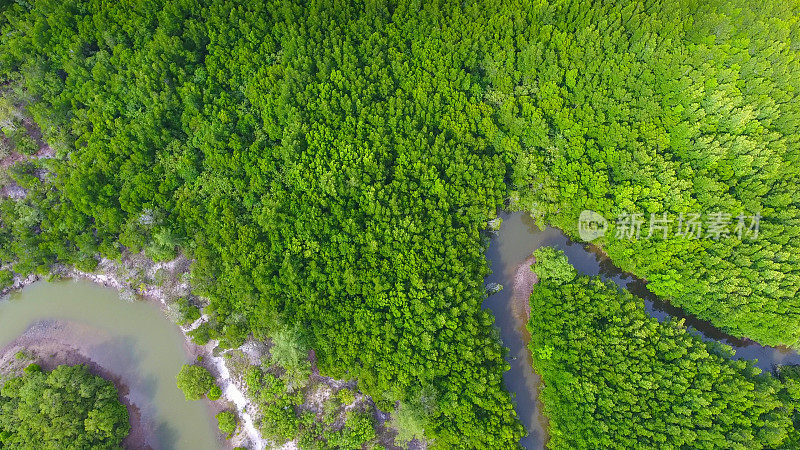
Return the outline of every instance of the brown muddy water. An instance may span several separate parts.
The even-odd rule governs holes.
[[[154,449],[214,449],[220,446],[214,433],[211,412],[204,401],[187,402],[176,384],[176,376],[182,365],[188,362],[183,335],[178,327],[167,320],[160,309],[150,303],[122,301],[115,290],[84,281],[66,281],[51,283],[41,281],[12,293],[0,303],[0,349],[21,338],[35,347],[49,340],[86,356],[89,360],[125,383],[125,397],[148,423],[147,444]]]
[[[503,222],[499,232],[493,233],[490,245],[486,253],[492,272],[486,279],[486,283],[498,283],[504,286],[503,290],[488,297],[483,305],[492,311],[503,342],[510,349],[507,360],[511,367],[504,375],[505,384],[514,397],[517,413],[529,434],[520,441],[526,449],[540,449],[545,447],[547,421],[541,416],[538,398],[539,377],[532,370],[530,354],[526,346],[529,340],[526,324],[529,312],[528,300],[535,278],[529,271],[532,252],[541,246],[551,246],[563,250],[570,262],[581,273],[610,280],[642,299],[649,314],[661,321],[675,317],[684,319],[687,327],[706,341],[715,341],[731,346],[735,352],[734,359],[744,359],[753,360],[756,366],[767,372],[772,372],[780,364],[800,364],[800,354],[789,349],[762,346],[746,339],[739,339],[724,333],[710,324],[660,300],[648,290],[644,281],[621,271],[596,249],[582,243],[574,243],[558,229],[550,228],[539,230],[529,216],[520,212],[509,213],[502,211],[499,215]]]

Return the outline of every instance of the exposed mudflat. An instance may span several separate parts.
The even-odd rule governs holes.
[[[534,257],[530,255],[525,261],[518,265],[514,273],[512,289],[512,299],[514,315],[521,318],[526,325],[531,315],[530,304],[530,298],[533,287],[538,281],[538,276],[530,269],[535,261]]]

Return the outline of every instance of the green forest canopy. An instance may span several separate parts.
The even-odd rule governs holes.
[[[43,187],[28,177],[31,192],[22,204],[3,204],[3,261],[14,261],[17,273],[46,272],[56,260],[91,269],[98,253],[115,258],[123,248],[167,260],[179,248],[194,259],[194,286],[212,302],[205,312],[215,316],[219,337],[230,346],[252,333],[261,338],[285,322],[301,324],[325,374],[358,379],[363,390],[389,409],[394,401],[435,404],[424,429],[442,447],[511,447],[524,433],[502,384],[503,350],[491,327],[492,314],[481,309],[487,268],[479,235],[505,196],[505,159],[491,143],[497,133],[492,108],[484,103],[479,61],[488,36],[501,25],[484,23],[485,31],[476,34],[472,23],[491,17],[477,5],[466,11],[444,4],[379,5],[276,2],[122,2],[101,6],[99,2],[36,1],[32,10],[13,5],[0,46],[1,73],[31,99],[28,109],[58,150],[60,158],[41,162],[53,173]]]
[[[47,373],[37,370],[26,370],[25,375],[7,380],[0,389],[0,448],[13,448],[62,449],[66,448],[85,449],[120,449],[122,441],[129,433],[130,426],[127,408],[120,403],[117,389],[110,381],[92,374],[82,365],[71,366],[62,365]]]
[[[641,448],[701,448],[712,449],[797,448],[796,411],[800,404],[796,382],[796,366],[791,366],[782,378],[786,383],[760,371],[750,361],[732,361],[732,348],[722,344],[705,342],[687,331],[681,321],[671,320],[661,323],[646,312],[642,301],[613,283],[577,274],[573,268],[570,277],[560,268],[569,264],[562,252],[546,247],[535,251],[536,263],[533,270],[541,277],[530,298],[532,314],[528,327],[531,334],[530,347],[536,372],[540,374],[544,385],[540,396],[549,421],[550,449]]]
[[[734,335],[745,336],[766,344],[800,346],[800,188],[800,1],[723,1],[689,2],[652,1],[640,2],[554,2],[542,15],[541,25],[521,34],[514,48],[519,64],[490,73],[492,98],[497,99],[501,129],[508,133],[513,154],[512,187],[518,206],[577,237],[577,219],[583,209],[594,210],[613,223],[611,231],[598,241],[617,266],[648,280],[649,290]],[[644,223],[640,240],[617,237],[616,219],[639,212]],[[693,214],[701,214],[701,240],[675,236],[683,213],[684,227]],[[667,240],[659,228],[648,240],[650,220],[656,225],[665,213],[671,222]],[[723,223],[730,236],[717,239],[713,224]],[[749,229],[757,213],[761,216],[757,237]],[[741,214],[745,228],[741,238],[735,231]]]
[[[201,330],[232,347],[251,333],[260,338],[287,325],[303,329],[325,375],[354,379],[386,409],[395,403],[432,406],[425,432],[439,447],[511,447],[523,433],[502,382],[503,350],[491,326],[494,317],[481,307],[487,270],[480,233],[506,199],[573,234],[578,213],[588,207],[611,219],[620,213],[759,212],[764,218],[758,240],[617,240],[611,235],[600,242],[618,265],[648,279],[654,292],[727,330],[769,344],[798,344],[798,189],[798,4],[777,1],[643,2],[392,2],[127,0],[118,2],[37,0],[5,7],[0,45],[0,73],[6,91],[39,125],[58,158],[18,164],[11,175],[30,192],[23,201],[1,203],[0,258],[20,273],[46,273],[56,261],[92,270],[99,255],[113,258],[128,250],[166,261],[182,251],[192,258],[194,288],[209,299],[210,325]],[[36,175],[41,167],[50,172],[43,183]]]

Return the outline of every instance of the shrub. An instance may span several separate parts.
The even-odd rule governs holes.
[[[218,427],[219,431],[225,435],[228,440],[234,433],[237,427],[237,420],[235,414],[230,411],[222,411],[215,416],[218,423]]]
[[[201,366],[193,365],[184,365],[177,376],[177,385],[183,392],[187,400],[199,400],[215,386],[213,377],[209,371]]]
[[[341,404],[346,406],[352,404],[355,400],[355,395],[352,390],[347,388],[343,388],[336,394]]]
[[[577,272],[562,251],[549,247],[543,247],[538,249],[533,253],[536,260],[532,269],[541,280],[553,280],[554,282],[563,283],[571,281],[577,276]]]
[[[391,422],[391,426],[396,429],[398,433],[395,440],[399,443],[407,443],[413,439],[418,438],[424,438],[425,416],[424,411],[419,406],[406,403],[401,403],[392,418]]]
[[[365,444],[374,439],[377,435],[375,431],[373,416],[367,413],[361,413],[349,412],[346,419],[344,427],[339,431],[329,431],[325,433],[325,437],[329,445],[334,448],[351,449],[357,449],[362,448]]]
[[[296,328],[287,327],[275,333],[272,337],[273,346],[270,349],[270,354],[274,362],[283,367],[286,371],[285,377],[293,387],[301,387],[307,384],[307,379],[311,372],[310,362],[308,360],[308,348],[300,331]]]
[[[207,344],[211,339],[211,328],[207,323],[203,323],[193,330],[187,332],[187,336],[191,339],[193,343],[197,344],[202,346]]]
[[[13,283],[14,277],[12,272],[8,270],[0,270],[0,289],[4,289],[10,287]]]
[[[179,317],[179,325],[184,326],[188,325],[194,322],[201,317],[201,313],[200,309],[196,306],[191,304],[186,297],[183,297],[178,299],[176,303],[177,305]]]

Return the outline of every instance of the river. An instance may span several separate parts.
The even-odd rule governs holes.
[[[53,351],[67,349],[69,354],[79,354],[79,359],[85,359],[122,381],[121,393],[137,409],[133,413],[140,416],[149,430],[147,444],[156,449],[211,449],[220,447],[215,433],[213,419],[205,401],[187,402],[176,385],[176,375],[190,357],[185,349],[185,339],[179,328],[165,318],[162,310],[144,301],[128,302],[120,299],[117,291],[85,281],[63,281],[58,283],[38,282],[10,294],[7,301],[0,301],[0,348],[27,343],[36,348],[49,343]]]
[[[493,312],[504,344],[510,351],[507,360],[511,367],[504,375],[506,386],[515,398],[516,408],[521,421],[529,433],[521,442],[526,449],[544,449],[547,423],[540,413],[538,394],[539,377],[532,370],[530,354],[526,347],[529,337],[526,327],[528,315],[528,299],[535,277],[531,276],[529,269],[532,251],[543,246],[551,246],[564,251],[571,264],[581,273],[613,281],[618,285],[627,289],[644,301],[645,309],[654,317],[661,321],[674,317],[685,319],[685,325],[705,340],[714,340],[732,346],[735,352],[734,359],[758,360],[754,364],[765,371],[771,372],[779,364],[800,364],[800,354],[785,348],[766,347],[745,339],[738,339],[722,332],[707,322],[685,313],[680,309],[661,301],[647,290],[645,282],[620,271],[611,261],[595,248],[579,243],[574,243],[558,229],[550,228],[539,230],[527,213],[509,213],[503,211],[498,216],[504,220],[499,231],[493,234],[487,255],[492,272],[486,279],[486,283],[498,283],[504,286],[503,290],[488,297],[483,305]]]

